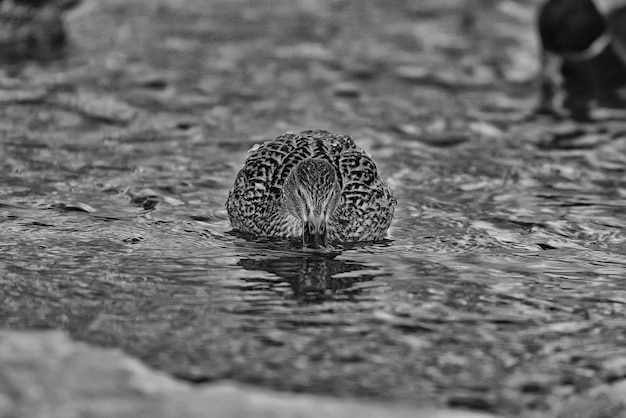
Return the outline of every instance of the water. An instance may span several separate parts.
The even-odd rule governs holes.
[[[228,378],[288,390],[440,404],[509,412],[549,408],[559,399],[626,374],[609,363],[625,357],[626,235],[625,137],[619,121],[598,126],[519,118],[528,102],[512,96],[522,107],[493,110],[493,103],[504,94],[499,87],[462,93],[396,79],[390,65],[372,80],[358,81],[361,99],[335,97],[330,86],[344,76],[330,50],[304,42],[296,60],[282,44],[295,27],[268,26],[263,7],[246,6],[249,35],[227,26],[214,16],[241,16],[220,2],[224,10],[196,18],[196,27],[184,24],[188,3],[159,10],[143,5],[131,10],[106,48],[86,34],[82,55],[47,67],[29,66],[18,83],[20,90],[40,85],[74,94],[87,89],[131,104],[135,115],[119,104],[68,107],[57,97],[44,102],[16,103],[1,108],[0,153],[4,176],[0,188],[0,326],[13,329],[65,329],[76,339],[103,346],[119,347],[158,368],[196,383]],[[290,129],[320,128],[350,135],[371,154],[400,202],[388,241],[373,244],[349,245],[323,252],[305,251],[289,241],[246,238],[232,232],[223,206],[247,148]],[[126,6],[104,2],[101,24]],[[569,142],[553,140],[569,129],[582,131]],[[72,23],[78,31],[93,11],[87,10]],[[429,127],[419,135],[412,135],[407,126]],[[596,135],[590,145],[579,140]],[[141,13],[152,13],[152,24]]]

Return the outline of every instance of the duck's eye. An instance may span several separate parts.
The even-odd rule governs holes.
[[[321,223],[319,227],[319,232],[322,234],[324,234],[326,229],[326,227],[325,223]]]
[[[310,234],[314,234],[315,232],[315,227],[313,223],[308,223],[308,227],[309,231]]]

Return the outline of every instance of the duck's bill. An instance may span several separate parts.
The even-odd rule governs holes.
[[[320,233],[319,231],[311,232],[310,233],[309,228],[305,228],[303,235],[303,240],[304,246],[312,248],[316,248],[325,247],[327,244],[327,238],[325,233]]]

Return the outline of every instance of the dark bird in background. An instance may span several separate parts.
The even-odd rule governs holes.
[[[593,106],[616,109],[626,109],[626,1],[620,0],[613,1],[610,8],[602,7],[601,1],[585,0],[549,0],[543,4],[539,11],[537,22],[542,48],[542,58],[540,80],[540,96],[539,111],[556,114],[562,109],[572,118],[578,120],[589,120]]]
[[[25,60],[47,61],[61,58],[64,54],[67,38],[63,18],[63,13],[79,4],[81,0],[0,0],[0,63],[9,64],[15,64]]]

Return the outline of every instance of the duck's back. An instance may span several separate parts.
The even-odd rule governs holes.
[[[286,212],[282,205],[282,190],[286,179],[292,169],[301,161],[312,158],[326,160],[335,167],[342,191],[340,203],[330,221],[331,240],[356,241],[374,240],[383,238],[392,219],[395,200],[391,195],[389,188],[378,175],[375,164],[365,152],[357,147],[349,136],[335,135],[325,131],[316,130],[297,133],[286,133],[251,150],[236,179],[234,187],[228,197],[227,208],[233,227],[243,232],[264,236],[295,236],[301,233],[301,225]]]

